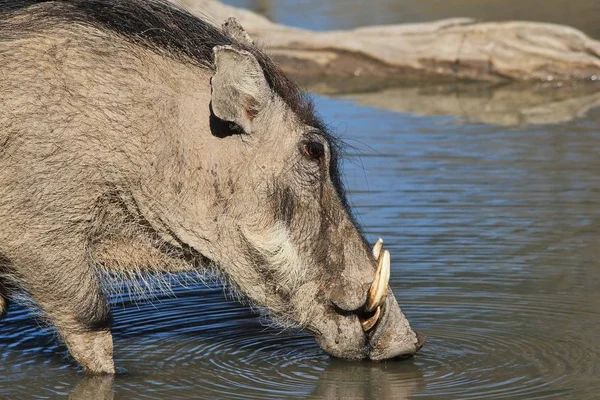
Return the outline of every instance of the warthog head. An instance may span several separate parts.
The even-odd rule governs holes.
[[[388,285],[390,270],[390,256],[380,241],[371,249],[358,229],[349,209],[341,183],[336,143],[313,114],[305,100],[297,97],[292,101],[276,91],[259,53],[227,45],[214,47],[214,74],[211,78],[211,122],[214,140],[200,168],[194,173],[211,191],[198,196],[196,205],[186,210],[192,212],[179,219],[187,221],[187,238],[180,238],[215,263],[230,283],[257,305],[268,310],[276,318],[304,328],[313,334],[321,347],[331,355],[342,358],[379,360],[415,354],[423,344],[423,338],[412,330]],[[199,212],[210,222],[199,231],[195,214]]]

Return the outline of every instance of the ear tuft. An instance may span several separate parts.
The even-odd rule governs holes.
[[[235,17],[230,17],[222,24],[222,28],[223,32],[236,40],[241,43],[249,45],[254,45],[254,41],[252,39]]]
[[[211,104],[213,112],[218,118],[236,123],[248,133],[252,132],[252,122],[272,98],[272,93],[264,74],[263,70],[255,56],[245,50],[238,50],[231,46],[217,46],[213,48],[215,63],[215,73],[211,80]]]

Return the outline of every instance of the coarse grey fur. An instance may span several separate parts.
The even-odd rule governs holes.
[[[422,344],[410,327],[390,291],[386,298],[383,316],[375,329],[365,335],[358,321],[377,265],[351,216],[340,182],[335,144],[303,95],[250,40],[239,24],[230,22],[221,30],[162,0],[0,1],[0,316],[16,292],[27,292],[58,331],[76,360],[90,373],[115,373],[112,358],[111,315],[100,277],[106,273],[127,277],[142,273],[183,272],[212,268],[253,304],[269,311],[274,317],[311,331],[324,350],[335,356],[353,359],[382,359],[415,353]]]

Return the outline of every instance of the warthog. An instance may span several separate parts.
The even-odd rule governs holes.
[[[114,373],[111,314],[101,276],[169,272],[174,273],[210,268],[250,301],[275,317],[311,332],[325,352],[340,358],[380,360],[414,354],[424,342],[410,327],[388,286],[390,255],[378,244],[371,250],[350,214],[340,178],[337,143],[314,113],[310,102],[252,41],[234,19],[219,28],[197,18],[178,7],[162,0],[66,0],[60,1],[0,0],[0,312],[5,312],[12,297],[22,292],[31,297],[65,342],[72,356],[85,370],[94,373]]]

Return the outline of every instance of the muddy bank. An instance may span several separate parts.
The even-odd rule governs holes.
[[[236,17],[256,41],[263,45],[288,73],[305,82],[328,80],[342,80],[348,85],[366,86],[365,81],[381,86],[402,83],[469,81],[496,82],[518,81],[523,82],[594,81],[600,79],[600,42],[592,39],[574,28],[553,24],[529,22],[498,22],[478,23],[466,18],[457,18],[425,23],[365,27],[352,30],[317,32],[294,28],[274,23],[253,12],[225,5],[213,0],[181,0],[182,4],[192,11],[219,24],[230,16]]]

